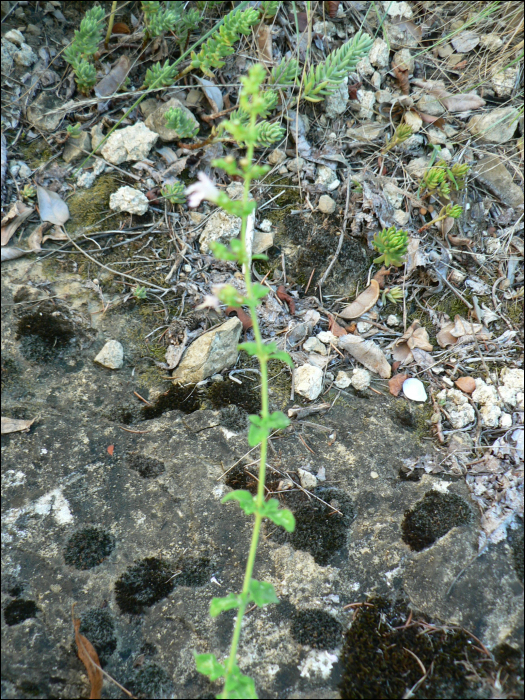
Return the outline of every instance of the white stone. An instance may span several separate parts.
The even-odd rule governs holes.
[[[487,49],[492,52],[496,51],[503,46],[503,41],[498,34],[494,33],[490,33],[488,34],[484,34],[480,36],[480,44]]]
[[[374,40],[368,56],[369,60],[372,65],[379,68],[384,68],[388,66],[389,62],[389,46],[383,39],[379,38]]]
[[[440,152],[440,158],[444,160],[445,162],[449,162],[453,159],[453,155],[448,148],[442,148]]]
[[[425,402],[427,399],[427,394],[425,388],[423,384],[419,379],[415,378],[407,378],[403,384],[403,392],[406,398],[413,401],[420,402]]]
[[[254,232],[252,244],[252,255],[260,255],[273,246],[274,242],[274,236],[273,232],[267,232],[255,230]]]
[[[440,116],[444,114],[446,110],[442,104],[436,97],[431,95],[423,94],[417,102],[417,106],[418,110],[426,114],[433,116]]]
[[[357,98],[360,105],[359,116],[363,119],[368,119],[372,120],[375,116],[374,114],[373,107],[375,103],[375,91],[360,90],[357,91]]]
[[[417,112],[407,111],[404,116],[404,120],[407,125],[411,127],[412,133],[416,133],[420,131],[423,125],[423,121]]]
[[[318,210],[326,214],[331,214],[335,212],[336,206],[336,202],[328,195],[322,195],[319,200]]]
[[[327,21],[318,21],[313,24],[313,31],[322,35],[332,37],[336,32],[336,28],[333,22]]]
[[[321,331],[316,336],[321,342],[327,345],[333,344],[333,345],[337,346],[337,337],[330,331]]]
[[[500,97],[507,97],[511,95],[513,90],[516,85],[518,74],[520,70],[519,65],[514,67],[510,67],[500,72],[495,73],[491,78],[490,82],[496,93]]]
[[[470,424],[475,420],[476,414],[474,409],[470,404],[466,395],[462,392],[456,389],[443,390],[436,395],[437,403],[443,406],[449,417],[451,425],[453,429],[460,429]]]
[[[381,75],[379,71],[374,71],[370,79],[370,81],[375,90],[378,91],[380,90],[381,86],[382,79]],[[377,92],[376,93],[376,100],[377,98]]]
[[[429,166],[430,159],[426,157],[419,157],[410,161],[407,166],[407,170],[409,174],[415,177],[422,178]]]
[[[357,72],[360,77],[369,77],[374,73],[374,69],[370,62],[368,56],[364,56],[357,64],[355,71]]]
[[[294,383],[295,391],[299,394],[310,400],[315,400],[321,393],[323,386],[323,372],[321,369],[310,364],[306,364],[295,369],[294,378]]]
[[[25,67],[29,67],[34,64],[37,60],[37,56],[29,45],[25,43],[22,43],[20,49],[13,55],[14,62]]]
[[[23,34],[19,31],[15,29],[11,29],[4,35],[3,39],[11,42],[20,48],[25,41]]]
[[[306,658],[302,661],[298,667],[301,677],[310,679],[311,678],[319,677],[325,680],[329,678],[333,666],[338,660],[338,656],[325,650],[319,650],[315,649],[308,652]]]
[[[414,67],[414,59],[409,49],[401,49],[395,53],[392,63],[395,66],[397,66],[402,69],[408,69],[409,74],[413,73]]]
[[[330,357],[325,355],[321,355],[317,353],[313,352],[314,353],[309,353],[308,357],[308,361],[310,364],[323,370],[325,369],[330,361]]]
[[[393,93],[388,89],[378,89],[375,94],[377,104],[392,103],[395,99]]]
[[[290,172],[295,172],[300,173],[303,169],[305,164],[305,160],[301,156],[288,160],[287,167]]]
[[[334,119],[345,112],[349,101],[348,86],[348,78],[346,77],[338,87],[325,98],[325,114],[330,119]]]
[[[145,195],[140,191],[128,186],[123,186],[110,196],[110,209],[120,212],[127,212],[132,214],[143,215],[149,209],[149,201]]]
[[[211,330],[198,337],[187,349],[173,376],[174,383],[195,383],[215,374],[226,368],[234,365],[238,356],[238,350],[237,346],[242,329],[242,324],[237,317],[233,317],[215,329]]]
[[[300,468],[298,468],[297,471],[301,485],[304,489],[309,490],[314,489],[317,485],[317,479],[315,475],[308,471]]]
[[[410,218],[410,213],[406,211],[397,208],[394,212],[393,217],[396,223],[400,227],[404,227],[409,222]]]
[[[335,180],[327,186],[327,190],[331,192],[331,191],[335,191],[340,185],[341,184],[339,180],[337,179]]]
[[[384,9],[390,17],[399,17],[409,19],[413,18],[413,12],[411,8],[408,3],[404,1],[400,2],[392,2],[385,0],[383,0],[382,4]]]
[[[498,387],[498,395],[505,404],[516,408],[521,401],[519,398],[523,396],[524,378],[524,370],[505,368],[502,373],[501,377],[503,384]]]
[[[371,380],[371,374],[365,369],[359,368],[355,368],[352,375],[351,380],[352,386],[358,391],[363,391],[369,387]]]
[[[259,230],[268,233],[272,230],[273,226],[272,222],[268,219],[264,219],[258,226]]]
[[[344,389],[348,387],[351,383],[351,379],[347,372],[339,371],[335,380],[335,386],[340,389]]]
[[[403,191],[393,182],[390,180],[383,185],[382,189],[382,193],[385,197],[390,203],[394,209],[399,209],[403,203],[404,195]]]
[[[241,227],[241,219],[227,213],[220,208],[211,215],[206,224],[200,237],[200,249],[202,253],[206,254],[210,252],[210,243],[213,241],[218,241],[224,244],[239,236]]]
[[[279,149],[275,149],[268,155],[268,162],[273,165],[277,165],[280,164],[286,160],[286,153]]]
[[[498,427],[501,414],[502,414],[501,408],[496,404],[484,404],[480,410],[480,414],[482,418],[482,422],[484,426],[491,427]]]
[[[332,184],[337,179],[335,171],[330,167],[322,165],[318,167],[317,173],[317,177],[314,184],[328,186]]]
[[[358,331],[361,335],[368,332],[372,327],[372,325],[371,324],[366,322],[367,321],[359,321],[357,324],[357,329]]]
[[[499,427],[506,430],[507,429],[511,428],[513,423],[512,416],[511,414],[504,412],[502,412],[499,421]]]
[[[126,161],[138,161],[147,158],[151,149],[160,136],[146,127],[144,123],[139,122],[134,125],[115,131],[108,139],[101,150],[102,154],[106,160],[116,165],[118,165]]]
[[[483,143],[507,143],[514,135],[518,124],[519,112],[516,108],[510,107],[505,107],[492,110],[484,114],[472,116],[467,124],[467,129]]]
[[[328,352],[326,346],[315,337],[309,337],[303,344],[303,349],[307,352],[315,352],[321,355],[327,355]]]
[[[392,314],[387,317],[386,324],[389,326],[394,327],[400,325],[400,321],[398,317]]]
[[[497,392],[495,387],[487,384],[480,378],[476,378],[476,388],[472,394],[472,398],[474,401],[483,405],[492,404],[498,404],[499,402]]]
[[[104,346],[94,359],[94,362],[110,369],[120,369],[123,365],[123,360],[124,354],[122,345],[119,341],[113,340],[108,340]]]

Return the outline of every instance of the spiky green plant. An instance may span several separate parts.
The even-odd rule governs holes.
[[[197,135],[200,126],[181,109],[172,107],[165,113],[166,127],[175,130],[179,138],[192,138]]]
[[[263,0],[260,4],[265,16],[268,17],[274,17],[276,14],[281,4],[280,0]]]
[[[329,54],[325,61],[310,69],[306,77],[302,94],[303,98],[312,102],[318,102],[322,100],[339,86],[362,58],[367,55],[372,45],[372,40],[369,35],[358,31],[353,38],[338,49]]]
[[[288,60],[283,59],[276,65],[272,68],[268,82],[270,85],[291,86],[295,84],[298,73],[298,62],[292,58]]]
[[[397,304],[403,297],[403,289],[398,286],[393,287],[385,289],[382,295],[382,301],[384,305],[387,300],[395,304]]]
[[[80,137],[81,133],[81,129],[80,124],[76,123],[73,125],[69,125],[66,127],[66,131],[69,138],[73,138],[75,139]]]
[[[171,204],[183,204],[185,201],[185,197],[184,193],[185,185],[179,181],[175,181],[175,182],[167,184],[162,187],[161,192],[162,196],[166,198]]]
[[[387,267],[393,265],[400,268],[405,262],[404,258],[408,249],[408,234],[406,231],[398,230],[393,226],[388,229],[376,233],[372,243],[374,248],[381,254],[378,258],[374,259],[374,263],[378,264],[382,263]]]
[[[96,83],[96,70],[89,60],[97,51],[103,37],[102,24],[105,14],[104,10],[99,5],[88,10],[81,22],[79,30],[75,30],[73,42],[64,50],[63,57],[72,67],[75,74],[75,78],[78,88],[82,93],[87,94]]]
[[[141,4],[144,15],[147,39],[151,39],[167,31],[176,31],[180,47],[184,46],[190,32],[197,26],[200,16],[196,8],[185,8],[184,3],[178,2],[166,2],[163,7],[160,2],[143,1]]]
[[[383,150],[384,153],[390,150],[396,146],[408,140],[412,134],[412,129],[410,125],[404,123],[400,123],[396,129],[393,135],[386,145]]]
[[[457,163],[449,168],[444,160],[439,160],[434,167],[428,169],[423,176],[423,185],[427,192],[432,195],[440,195],[446,199],[450,199],[450,192],[452,187],[456,191],[462,190],[465,185],[465,179],[470,169],[470,165]]]
[[[168,87],[172,85],[177,73],[177,68],[176,64],[170,65],[168,60],[166,60],[163,66],[158,62],[149,68],[146,72],[142,88],[147,89],[153,86],[158,87]]]

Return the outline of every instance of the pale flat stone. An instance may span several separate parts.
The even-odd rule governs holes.
[[[116,340],[108,340],[104,346],[94,359],[94,362],[110,369],[120,369],[123,365],[123,361],[124,353],[122,344]]]
[[[524,201],[524,194],[522,189],[513,181],[513,177],[500,158],[495,155],[487,155],[478,162],[474,169],[474,173],[479,180],[494,194],[505,204],[515,209],[523,205]]]
[[[172,98],[167,102],[162,104],[155,109],[146,119],[145,123],[148,128],[159,135],[161,140],[165,142],[178,141],[181,137],[177,130],[166,127],[166,112],[172,108],[180,109],[189,120],[197,127],[199,127],[199,123],[192,113],[181,101],[176,98]]]
[[[118,165],[126,161],[138,161],[147,158],[151,149],[160,136],[146,127],[144,123],[139,122],[134,125],[115,131],[108,139],[101,150],[102,154],[106,160],[113,164]]]
[[[515,108],[511,107],[507,107],[493,110],[485,114],[472,116],[467,124],[468,130],[482,142],[489,143],[506,143],[513,137],[516,131],[518,124],[519,111]]]
[[[294,375],[294,387],[296,392],[301,395],[310,400],[315,400],[321,393],[323,386],[323,372],[321,369],[310,364],[306,364],[296,369]]]
[[[143,215],[149,209],[149,201],[145,195],[140,191],[128,186],[123,186],[110,196],[110,209],[121,212],[127,212],[132,214]]]
[[[330,214],[334,213],[336,208],[336,204],[334,200],[328,195],[323,195],[320,197],[318,209],[323,213]]]

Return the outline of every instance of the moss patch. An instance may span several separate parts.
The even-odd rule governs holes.
[[[115,634],[115,624],[112,616],[109,611],[100,609],[93,609],[88,611],[81,616],[80,633],[86,637],[91,642],[98,654],[101,664],[105,665],[117,647],[117,640]]]
[[[137,614],[142,613],[145,607],[149,607],[166,597],[173,591],[175,584],[172,571],[168,565],[159,559],[149,557],[130,567],[115,583],[115,597],[120,610],[124,613]]]
[[[432,544],[454,527],[467,524],[472,520],[472,513],[469,506],[460,496],[453,494],[443,494],[435,490],[426,494],[423,500],[418,503],[411,509],[406,511],[401,527],[403,533],[402,537],[403,541],[416,551],[421,551]]]
[[[333,649],[341,644],[343,630],[341,624],[331,615],[324,611],[315,609],[308,609],[296,613],[292,616],[291,633],[294,639],[301,644],[310,646],[315,649]]]
[[[7,603],[4,609],[4,620],[8,626],[13,626],[19,624],[27,619],[36,617],[39,609],[33,600],[16,599]]]
[[[70,233],[77,233],[83,231],[89,234],[105,229],[117,227],[121,214],[112,214],[109,218],[105,218],[110,215],[109,204],[110,195],[116,191],[122,185],[115,177],[109,174],[104,174],[98,178],[92,188],[79,191],[71,196],[67,201],[70,214],[70,219],[67,226]]]
[[[109,533],[91,527],[74,534],[69,540],[64,552],[64,558],[67,564],[81,570],[85,570],[90,569],[102,563],[110,555],[114,548],[115,544],[115,538]]]

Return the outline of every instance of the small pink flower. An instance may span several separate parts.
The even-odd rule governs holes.
[[[198,172],[198,181],[186,188],[185,193],[188,198],[188,203],[190,207],[194,208],[200,205],[203,200],[207,200],[216,203],[220,192],[215,186],[209,177],[202,172]]]

